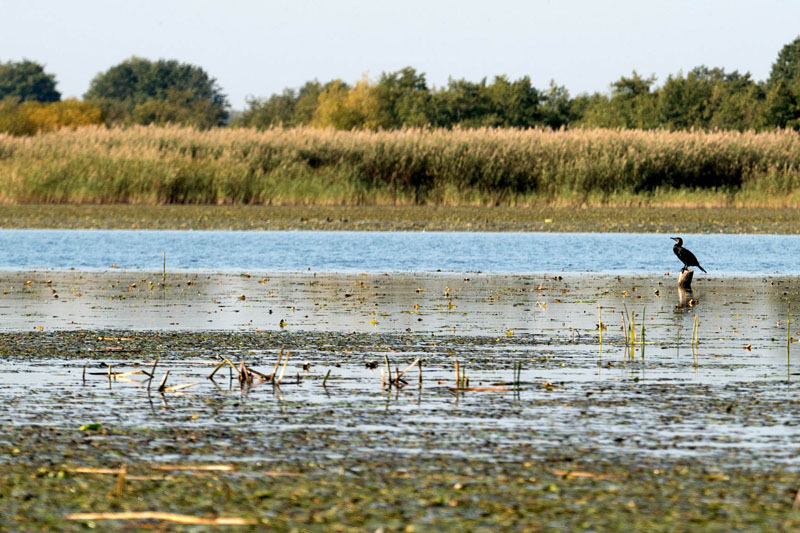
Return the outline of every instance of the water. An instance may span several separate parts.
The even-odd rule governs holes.
[[[587,272],[628,274],[676,271],[682,266],[672,252],[673,241],[665,234],[579,233],[378,232],[260,231],[30,230],[0,230],[0,247],[6,252],[0,261],[0,268],[9,270],[46,268],[88,270],[105,269],[112,265],[127,269],[161,271],[165,251],[168,271],[223,271],[240,272],[249,270],[347,272],[394,272],[477,271],[502,273]],[[795,274],[800,272],[800,235],[781,235],[683,234],[685,247],[693,251],[710,275],[731,274]]]

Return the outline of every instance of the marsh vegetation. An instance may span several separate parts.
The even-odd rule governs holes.
[[[60,131],[23,139],[0,135],[0,198],[6,202],[180,204],[526,206],[639,205],[789,207],[798,204],[800,141],[794,132],[680,132],[617,130],[517,130],[511,129],[364,131],[347,132],[309,128],[254,130],[243,129],[199,131],[191,128],[140,127],[125,129],[86,128]]]

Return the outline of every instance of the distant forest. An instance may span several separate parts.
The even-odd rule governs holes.
[[[308,82],[299,88],[287,88],[280,94],[249,100],[246,109],[231,116],[229,101],[215,80],[200,67],[164,59],[155,61],[133,57],[94,77],[82,100],[61,100],[54,74],[46,73],[43,66],[33,61],[0,62],[0,132],[21,135],[85,125],[179,124],[204,129],[221,126],[258,128],[307,126],[345,130],[387,130],[413,127],[450,128],[585,128],[759,131],[778,128],[800,130],[800,36],[780,50],[767,80],[753,80],[749,74],[702,66],[668,76],[659,86],[654,76],[644,76],[636,72],[610,83],[610,92],[572,96],[566,88],[551,81],[548,87],[536,88],[528,75],[513,81],[503,74],[478,81],[451,78],[445,87],[429,87],[424,74],[411,67],[381,74],[377,80],[363,79],[351,85],[341,80]]]

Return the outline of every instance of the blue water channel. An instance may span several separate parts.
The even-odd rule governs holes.
[[[96,230],[0,230],[0,269],[70,269],[85,270],[106,269],[113,265],[125,269],[161,271],[165,252],[168,271],[290,271],[351,272],[394,272],[477,271],[502,273],[585,272],[610,273],[661,273],[680,270],[681,264],[672,251],[673,240],[666,234],[593,233],[391,232]],[[745,274],[800,274],[800,235],[683,234],[684,246],[693,251],[710,275]]]

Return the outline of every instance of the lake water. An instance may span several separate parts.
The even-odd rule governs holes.
[[[2,269],[69,269],[86,270],[105,269],[112,265],[125,269],[161,271],[165,253],[168,271],[258,271],[387,272],[481,271],[502,273],[585,272],[608,273],[661,273],[680,270],[681,264],[673,254],[671,234],[581,233],[375,232],[263,231],[55,230],[0,230],[0,247],[4,250],[0,263]],[[800,235],[683,234],[685,247],[693,251],[710,275],[731,274],[794,274],[800,272]]]

